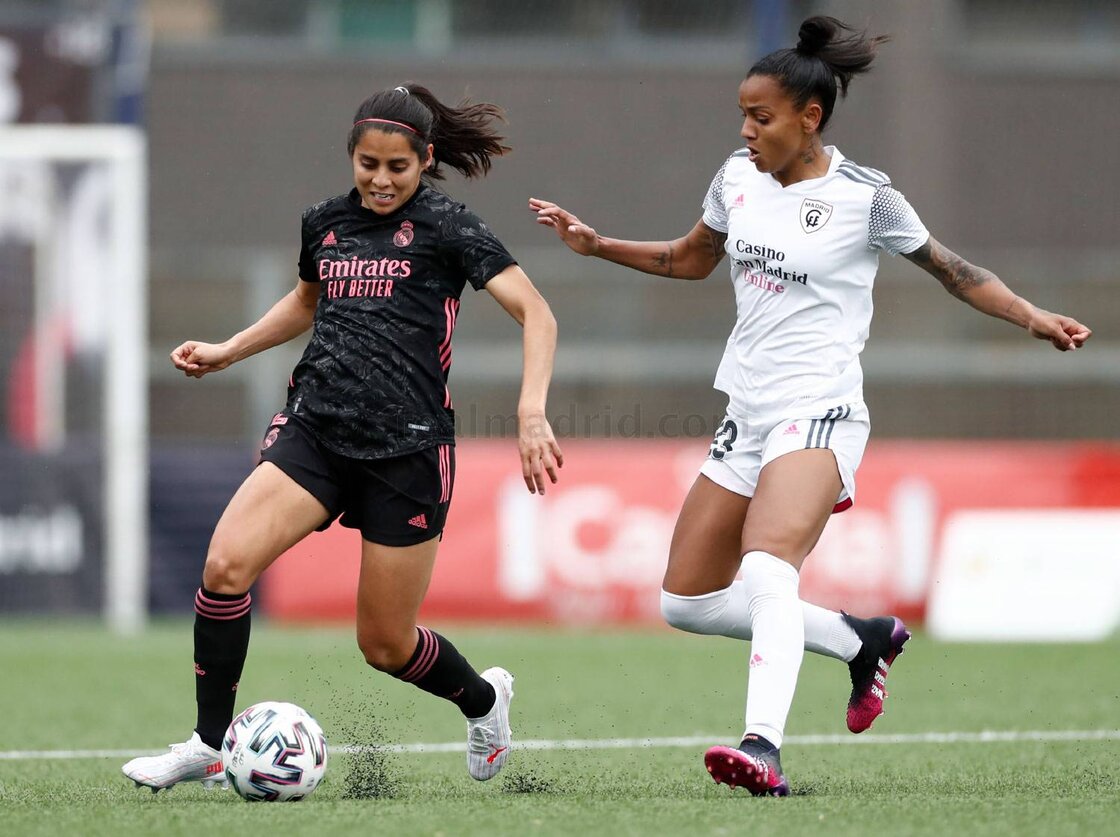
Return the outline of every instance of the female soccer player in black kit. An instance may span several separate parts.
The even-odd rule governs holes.
[[[363,535],[357,602],[357,642],[368,664],[456,704],[468,721],[468,770],[474,779],[489,780],[502,768],[512,743],[508,715],[514,677],[496,666],[478,674],[447,639],[415,621],[431,576],[452,493],[454,474],[454,424],[448,379],[452,336],[464,287],[485,288],[524,329],[524,371],[518,412],[521,467],[528,491],[545,493],[546,478],[555,484],[563,457],[544,414],[556,340],[556,324],[548,305],[513,258],[476,214],[429,185],[444,164],[470,177],[486,174],[493,158],[509,150],[491,126],[502,111],[491,104],[444,105],[425,87],[410,85],[376,93],[359,106],[348,139],[355,189],[304,211],[298,285],[255,324],[220,345],[188,340],[170,354],[174,366],[196,379],[312,330],[311,339],[291,378],[286,408],[275,416],[262,442],[261,461],[232,498],[213,534],[195,604],[194,654],[198,716],[194,736],[162,755],[134,759],[122,767],[126,776],[156,791],[189,780],[209,784],[222,779],[220,745],[233,712],[250,633],[250,586],[277,557],[313,531],[325,529],[335,519]]]

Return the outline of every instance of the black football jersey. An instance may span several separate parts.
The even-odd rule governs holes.
[[[443,193],[422,183],[410,200],[388,216],[363,208],[356,189],[308,208],[303,214],[299,278],[321,284],[311,339],[293,373],[289,387],[286,413],[305,423],[327,448],[348,457],[368,459],[391,457],[454,441],[454,417],[448,385],[453,335],[462,292],[467,282],[477,290],[516,261],[476,214]]]

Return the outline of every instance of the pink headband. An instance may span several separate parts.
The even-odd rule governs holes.
[[[376,118],[369,118],[365,119],[361,119],[354,123],[354,127],[364,123],[383,123],[403,128],[419,136],[420,132],[411,126],[404,123],[398,122],[392,120]]]

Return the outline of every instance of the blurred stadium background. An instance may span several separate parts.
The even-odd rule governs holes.
[[[452,379],[461,443],[456,502],[428,607],[428,618],[525,619],[547,624],[656,623],[657,589],[672,522],[724,405],[710,384],[734,310],[723,267],[705,283],[669,283],[567,253],[525,210],[529,195],[555,199],[610,236],[675,237],[695,223],[709,179],[739,140],[735,89],[753,59],[792,40],[802,17],[822,12],[894,37],[871,76],[857,80],[826,138],[855,160],[889,172],[936,236],[970,260],[990,267],[1035,303],[1080,317],[1097,332],[1085,352],[1065,356],[963,306],[904,260],[884,258],[876,287],[877,314],[864,361],[874,428],[855,510],[835,518],[805,576],[805,597],[861,612],[895,609],[954,638],[1054,638],[1054,623],[1073,640],[1107,637],[1120,621],[1120,447],[1115,444],[1120,372],[1115,136],[1120,130],[1120,6],[1110,0],[851,0],[710,0],[702,4],[664,0],[5,0],[0,6],[0,121],[9,125],[126,125],[140,138],[141,252],[131,254],[140,289],[122,294],[120,264],[97,256],[116,202],[82,199],[97,165],[63,164],[40,177],[23,157],[0,158],[0,434],[0,613],[61,615],[111,612],[118,629],[137,630],[148,614],[188,614],[213,522],[253,463],[261,433],[280,404],[301,340],[196,383],[174,374],[166,354],[183,339],[221,340],[255,319],[294,283],[300,209],[350,187],[344,140],[353,109],[371,91],[415,79],[449,100],[466,95],[505,106],[512,152],[483,182],[446,184],[487,219],[551,302],[562,328],[550,410],[569,457],[562,484],[543,500],[522,495],[512,434],[521,354],[517,326],[483,296],[468,299],[457,335]],[[313,538],[277,566],[258,595],[262,612],[278,619],[344,618],[350,613],[355,541],[336,531]],[[112,342],[128,333],[142,342],[124,400],[107,406],[106,368],[129,367]],[[49,181],[58,194],[41,223],[22,197]],[[104,469],[114,454],[138,481],[116,494]],[[1044,627],[1033,617],[1041,603],[1059,616]],[[51,134],[85,149],[84,134]]]

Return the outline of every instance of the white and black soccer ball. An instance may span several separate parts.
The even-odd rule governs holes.
[[[313,717],[299,706],[285,702],[265,701],[250,706],[237,716],[228,727],[222,743],[222,757],[225,773],[231,785],[242,798],[251,801],[299,801],[311,794],[325,776],[328,758],[327,743],[322,729]]]

